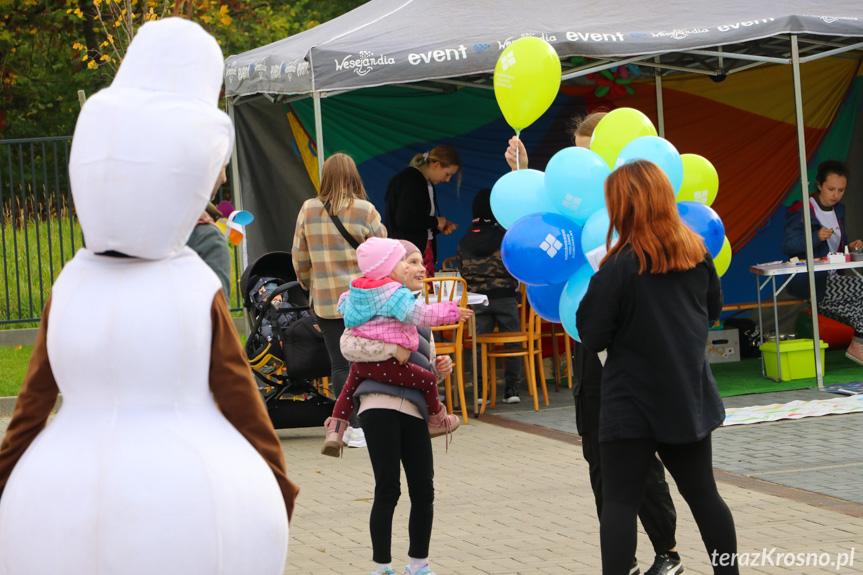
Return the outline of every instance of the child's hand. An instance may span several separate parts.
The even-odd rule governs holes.
[[[443,355],[436,358],[437,369],[439,374],[444,377],[451,374],[453,368],[452,359],[448,356]]]
[[[404,365],[409,359],[412,351],[399,345],[397,345],[396,350],[394,357],[398,362],[400,364]]]
[[[474,311],[469,308],[459,308],[459,317],[460,321],[465,321],[474,316]]]

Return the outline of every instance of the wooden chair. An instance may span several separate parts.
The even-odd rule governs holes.
[[[437,334],[441,337],[435,340],[436,351],[438,355],[453,355],[453,373],[445,378],[445,390],[448,413],[453,414],[452,375],[456,377],[459,401],[461,406],[463,418],[465,424],[469,423],[465,392],[463,369],[464,353],[464,321],[431,328],[433,337]],[[466,282],[462,278],[447,276],[443,277],[427,278],[423,281],[423,292],[425,296],[426,303],[438,303],[444,301],[456,301],[460,307],[467,307],[467,291]]]
[[[457,271],[458,269],[457,261],[457,257],[451,257],[443,260],[441,267],[441,271]]]
[[[491,389],[491,397],[490,406],[494,409],[496,402],[496,359],[501,358],[510,358],[521,357],[524,364],[529,393],[533,397],[535,411],[539,411],[539,403],[537,383],[537,373],[542,387],[545,406],[549,405],[548,394],[545,381],[545,374],[542,362],[541,327],[541,318],[532,310],[528,310],[527,331],[515,332],[498,332],[476,335],[476,342],[480,347],[482,367],[483,393],[483,403],[480,413],[484,413],[488,400],[489,389]],[[501,346],[508,343],[518,343],[520,348],[506,348]]]

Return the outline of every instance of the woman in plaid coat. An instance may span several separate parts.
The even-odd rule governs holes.
[[[381,216],[368,198],[353,159],[346,154],[338,153],[326,159],[323,167],[319,197],[307,200],[303,205],[297,219],[292,250],[293,264],[298,280],[304,288],[310,291],[312,305],[324,337],[331,364],[330,381],[337,396],[340,392],[349,373],[349,363],[341,354],[339,340],[345,328],[343,320],[337,309],[339,297],[348,289],[352,279],[361,275],[355,249],[348,243],[334,223],[330,214],[337,216],[349,234],[360,244],[370,237],[387,237],[387,232],[381,221]]]

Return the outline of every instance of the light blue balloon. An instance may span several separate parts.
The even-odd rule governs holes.
[[[573,220],[579,225],[583,225],[591,215],[605,205],[604,194],[604,183],[610,172],[608,165],[598,154],[586,148],[570,147],[557,152],[550,160],[545,171],[545,187],[553,206],[557,212]]]
[[[513,277],[529,285],[549,285],[561,283],[567,280],[578,267],[585,263],[586,259],[581,249],[581,229],[570,219],[555,213],[541,213],[527,215],[515,222],[504,235],[501,247],[501,254],[504,265]]]
[[[594,274],[592,267],[588,264],[584,264],[570,277],[565,286],[560,298],[559,309],[560,321],[568,335],[577,341],[581,341],[576,325],[576,312],[588,288],[590,280]]]
[[[531,307],[539,316],[548,321],[554,323],[560,323],[559,308],[560,297],[566,283],[561,283],[547,286],[537,286],[531,285],[527,286],[527,298]]]
[[[710,253],[712,257],[716,258],[723,246],[725,235],[724,223],[713,209],[699,202],[684,201],[677,203],[678,211],[683,222],[704,240],[705,246]]]
[[[608,213],[607,208],[602,208],[589,217],[584,226],[582,236],[582,248],[585,254],[597,248],[606,244],[606,240],[608,229],[610,225],[610,219]],[[613,235],[613,241],[619,237],[616,230]]]
[[[533,213],[555,212],[545,190],[543,172],[530,169],[523,169],[506,174],[497,180],[492,189],[490,200],[491,209],[499,224],[507,229],[520,218]]]
[[[615,169],[626,163],[639,159],[651,161],[660,167],[666,174],[676,194],[681,188],[683,180],[683,162],[676,148],[669,142],[663,138],[656,136],[643,136],[633,140],[623,148],[619,154],[615,164]]]

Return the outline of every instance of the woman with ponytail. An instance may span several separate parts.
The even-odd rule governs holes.
[[[449,182],[452,177],[457,175],[458,184],[461,178],[461,161],[454,147],[447,145],[439,145],[426,152],[418,154],[412,159],[409,166],[397,174],[390,180],[385,197],[386,206],[384,222],[390,238],[407,240],[419,247],[423,253],[423,263],[429,277],[433,277],[437,256],[436,235],[440,233],[447,235],[456,229],[457,225],[440,215],[434,186],[443,182]]]

